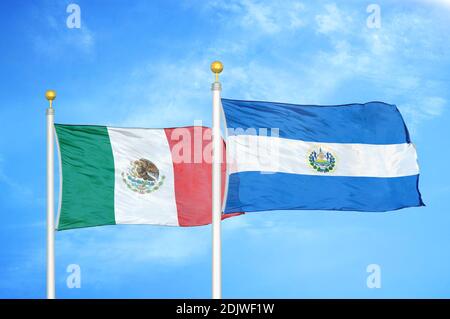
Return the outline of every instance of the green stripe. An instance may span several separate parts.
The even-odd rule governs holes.
[[[114,209],[114,163],[113,154],[107,128],[100,126],[87,126],[55,124],[60,151],[62,171],[62,193],[61,208],[57,230],[63,230],[84,227],[115,224]]]

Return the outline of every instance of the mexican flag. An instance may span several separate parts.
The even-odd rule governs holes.
[[[211,177],[212,149],[211,129],[204,127],[191,127],[156,129],[134,128],[121,128],[85,125],[69,125],[55,124],[60,160],[60,197],[57,230],[116,224],[146,224],[180,226],[197,226],[211,223],[212,193]],[[222,197],[226,179],[226,164],[222,160]],[[223,154],[225,154],[225,144],[223,144]]]

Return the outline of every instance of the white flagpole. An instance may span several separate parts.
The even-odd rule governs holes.
[[[222,151],[222,144],[220,130],[221,116],[221,84],[219,81],[219,74],[223,69],[222,62],[216,61],[211,64],[211,71],[215,74],[215,81],[212,85],[213,101],[213,123],[212,127],[213,145],[212,152],[213,156],[212,173],[212,299],[222,299],[221,269],[221,217],[222,213],[221,196],[221,173]]]
[[[47,134],[47,299],[55,299],[55,269],[54,246],[54,110],[52,106],[53,101],[56,97],[56,92],[52,90],[48,90],[45,95],[47,100],[49,101],[49,106],[46,111],[47,127],[46,126]]]

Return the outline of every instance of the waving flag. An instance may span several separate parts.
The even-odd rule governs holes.
[[[95,126],[65,125],[55,124],[60,154],[62,181],[61,197],[57,229],[61,230],[84,227],[118,224],[149,224],[179,226],[197,226],[211,223],[211,132],[210,128],[194,127],[159,129],[119,128]],[[222,174],[225,175],[225,164],[222,164]]]
[[[418,189],[419,171],[415,146],[411,143],[407,128],[396,106],[378,102],[332,106],[295,105],[289,104],[222,99],[228,132],[227,139],[229,186],[225,212],[279,210],[298,210],[302,209],[319,210],[387,211],[414,206],[424,206]]]

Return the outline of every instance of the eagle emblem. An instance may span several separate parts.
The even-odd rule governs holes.
[[[161,176],[158,167],[154,163],[147,159],[141,158],[142,159],[131,161],[127,171],[121,173],[123,181],[127,186],[130,189],[135,192],[142,194],[150,193],[159,189],[163,184],[165,176]]]
[[[333,171],[335,167],[336,163],[336,158],[331,152],[322,150],[321,146],[318,150],[313,150],[310,154],[308,160],[309,158],[309,163],[312,168],[318,172],[325,173],[327,173]]]

